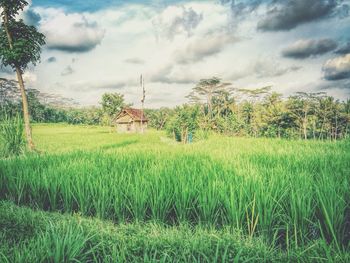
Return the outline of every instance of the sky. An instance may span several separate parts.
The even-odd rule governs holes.
[[[341,100],[350,99],[350,0],[214,0],[210,1],[144,0],[100,0],[32,0],[21,16],[28,23],[37,27],[39,31],[46,35],[46,44],[43,48],[40,65],[29,67],[24,76],[27,87],[73,99],[81,105],[98,105],[102,94],[108,92],[116,92],[124,94],[126,101],[139,108],[142,92],[139,83],[139,77],[142,73],[145,79],[146,97],[145,105],[149,108],[170,107],[187,102],[186,96],[200,79],[216,76],[238,88],[257,88],[268,86],[286,97],[298,91],[313,92],[324,92]],[[15,78],[14,74],[7,68],[1,68],[0,77]]]

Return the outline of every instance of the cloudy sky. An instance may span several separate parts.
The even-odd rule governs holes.
[[[100,0],[32,0],[30,6],[22,16],[26,22],[35,25],[46,37],[47,43],[43,50],[41,63],[36,67],[31,67],[25,74],[25,79],[28,86],[74,99],[82,105],[96,105],[104,92],[119,92],[125,95],[126,100],[136,106],[140,105],[141,91],[139,84],[139,74],[144,74],[147,92],[146,107],[174,106],[186,102],[185,97],[199,79],[217,76],[239,88],[257,88],[271,84],[274,90],[287,96],[296,91],[324,91],[342,100],[350,97],[350,0],[216,0],[210,1],[148,0]],[[1,69],[0,76],[11,77],[11,72],[7,69]]]

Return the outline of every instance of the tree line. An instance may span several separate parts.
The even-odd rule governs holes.
[[[177,107],[172,110],[166,108],[157,110],[148,111],[151,126],[160,129],[166,129],[177,141],[187,142],[189,134],[199,137],[206,133],[211,131],[227,135],[238,136],[313,139],[326,139],[337,140],[349,137],[350,105],[350,100],[339,101],[323,92],[314,93],[298,92],[284,99],[281,94],[271,91],[271,87],[266,87],[255,89],[242,89],[232,88],[230,84],[222,82],[219,78],[201,79],[188,96],[190,103]]]
[[[127,105],[124,101],[123,95],[116,93],[107,93],[102,96],[100,106],[81,107],[72,100],[58,96],[54,94],[46,94],[34,89],[26,89],[26,96],[28,101],[30,116],[30,121],[34,123],[61,123],[95,125],[112,125],[112,122],[114,115]],[[10,80],[0,79],[0,120],[5,119],[5,117],[14,117],[23,112],[23,106],[16,81]]]
[[[211,132],[219,133],[231,136],[267,137],[281,138],[322,139],[338,140],[349,137],[350,105],[350,100],[340,101],[322,92],[315,93],[298,92],[284,99],[281,94],[271,91],[271,87],[265,87],[257,89],[236,89],[214,77],[214,78],[200,80],[188,96],[189,102],[183,105],[174,108],[144,109],[149,121],[149,127],[159,130],[166,130],[168,134],[177,140],[186,143],[189,137],[199,138]],[[126,103],[123,95],[118,93],[103,93],[99,106],[87,107],[78,107],[69,100],[50,94],[43,94],[34,89],[28,89],[27,94],[31,122],[55,123],[64,122],[71,124],[102,125],[113,126],[115,117],[123,107],[132,106]],[[15,81],[0,81],[0,118],[6,115],[15,115],[22,110],[22,105]]]

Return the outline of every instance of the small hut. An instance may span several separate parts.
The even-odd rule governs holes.
[[[139,133],[141,132],[146,131],[147,127],[148,121],[144,114],[142,110],[138,109],[128,108],[124,108],[116,117],[114,123],[115,121],[116,127],[118,132],[123,133]]]

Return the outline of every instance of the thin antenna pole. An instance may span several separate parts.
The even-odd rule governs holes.
[[[143,120],[144,110],[145,94],[144,81],[142,74],[141,73],[140,80],[140,85],[142,89],[142,95],[141,104],[142,102],[141,111],[141,133],[145,133],[144,132]]]

